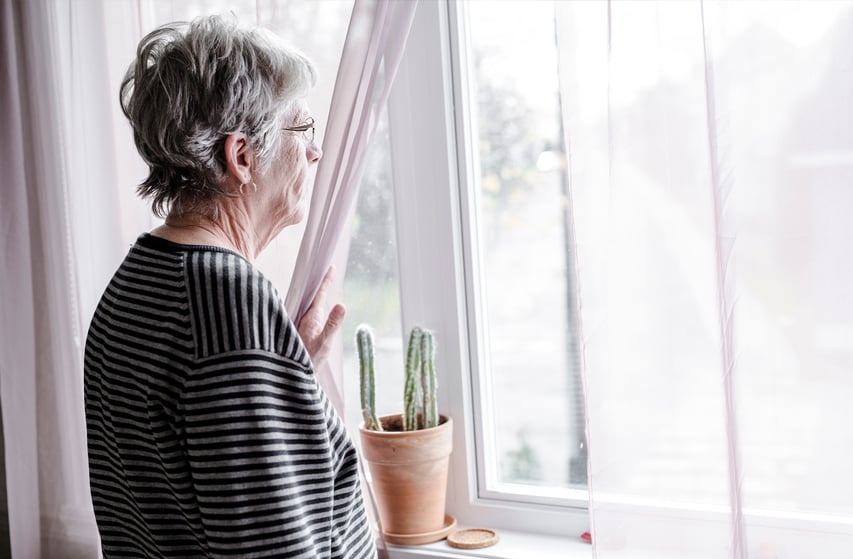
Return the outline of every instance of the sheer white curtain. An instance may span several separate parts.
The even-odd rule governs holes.
[[[417,1],[369,0],[356,0],[350,20],[346,40],[338,69],[328,120],[329,124],[323,144],[324,155],[318,166],[310,210],[295,269],[285,302],[292,319],[298,322],[308,309],[324,275],[331,263],[336,269],[332,300],[340,301],[349,247],[350,224],[358,196],[358,189],[371,144],[401,59],[417,5]],[[327,362],[316,370],[319,382],[339,413],[344,416],[342,343],[334,346]],[[366,483],[364,465],[359,462],[362,480],[374,526],[380,559],[388,556],[371,487]]]
[[[2,1],[0,117],[9,141],[1,156],[5,175],[0,195],[0,378],[11,545],[13,557],[96,558],[99,546],[89,497],[82,395],[82,353],[86,330],[99,295],[135,237],[155,225],[147,205],[136,198],[134,187],[146,175],[118,103],[118,85],[142,35],[162,23],[222,11],[234,11],[242,23],[264,25],[307,53],[319,67],[319,83],[308,100],[320,124],[317,133],[322,138],[354,0],[273,0],[184,2],[179,0],[118,0],[82,2],[71,0]],[[352,105],[360,123],[356,154],[347,154],[345,190],[357,187],[359,163],[369,138],[377,95],[371,88],[365,105],[362,85],[342,97],[336,110]],[[283,292],[293,271],[302,230],[285,231],[259,260],[259,266]],[[388,66],[403,43],[388,35],[405,37],[406,26],[384,31],[381,54],[385,71],[371,61],[361,81],[380,93],[389,74]],[[365,21],[394,3],[358,0]],[[340,235],[347,211],[343,205],[336,217],[326,215],[319,221]],[[362,24],[363,55],[377,56],[370,25]],[[323,145],[327,153],[343,153],[333,142],[353,141],[353,135],[337,133]],[[308,297],[314,288],[308,276],[299,282]],[[331,199],[339,197],[342,186],[336,186]]]
[[[34,404],[36,380],[33,374],[13,374],[15,371],[35,371],[35,338],[33,286],[30,250],[31,221],[28,210],[27,189],[17,186],[26,184],[28,171],[24,164],[24,155],[28,148],[24,146],[25,119],[23,104],[26,100],[17,84],[27,79],[25,63],[17,57],[23,37],[17,30],[23,17],[20,9],[9,0],[4,0],[2,6],[0,45],[2,49],[0,91],[0,123],[9,141],[6,149],[0,150],[0,163],[5,171],[0,201],[1,258],[4,263],[0,277],[0,387],[2,391],[2,406],[7,480],[15,480],[14,484],[7,482],[7,501],[11,510],[30,495],[38,495],[38,472],[29,466],[37,459],[38,451],[35,438],[28,436],[35,432],[37,416]],[[26,556],[37,557],[40,549],[38,539],[38,507],[32,507],[10,519],[10,533],[35,527],[33,537],[27,537],[25,542],[13,543],[13,550],[27,550]],[[3,521],[10,516],[4,513]]]
[[[591,517],[596,558],[711,557],[717,558],[848,557],[853,546],[853,406],[848,405],[853,389],[853,187],[853,77],[849,53],[853,51],[853,4],[846,2],[705,2],[557,2],[561,86],[569,159],[584,355]]]
[[[286,305],[294,320],[298,321],[306,312],[329,265],[336,266],[335,300],[340,300],[349,244],[349,226],[358,196],[358,188],[371,144],[401,59],[417,5],[417,1],[359,0],[354,7],[339,67],[329,114],[329,127],[323,144],[324,156],[319,163],[309,217],[300,248],[298,260],[286,299]],[[339,343],[327,364],[318,371],[320,381],[338,411],[344,414],[341,347]]]
[[[97,557],[97,542],[88,491],[82,392],[82,349],[87,321],[85,307],[93,304],[92,284],[101,276],[108,276],[124,249],[117,230],[115,172],[109,121],[100,104],[105,101],[103,44],[92,40],[88,32],[103,30],[103,19],[94,3],[81,3],[71,12],[68,2],[4,2],[3,60],[9,70],[1,109],[11,150],[4,150],[6,175],[0,201],[4,231],[0,347],[0,380],[5,446],[5,463],[12,556],[17,557]]]

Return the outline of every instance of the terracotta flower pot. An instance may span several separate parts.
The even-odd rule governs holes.
[[[419,544],[437,541],[446,536],[450,522],[445,516],[446,492],[450,456],[452,449],[452,420],[441,414],[438,427],[406,432],[401,430],[402,417],[398,414],[379,418],[386,430],[381,432],[366,430],[361,424],[360,433],[363,454],[371,472],[373,489],[386,539],[394,543]]]

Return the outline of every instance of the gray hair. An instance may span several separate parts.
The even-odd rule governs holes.
[[[206,16],[192,21],[166,24],[146,35],[139,44],[135,61],[130,65],[120,87],[121,106],[132,127],[137,150],[149,167],[149,175],[136,189],[142,197],[151,199],[154,213],[163,218],[174,208],[178,213],[200,212],[214,219],[218,216],[216,200],[219,196],[232,196],[223,187],[226,171],[223,142],[230,133],[243,132],[248,136],[262,172],[267,168],[281,141],[280,122],[284,115],[293,114],[296,100],[304,96],[317,79],[313,64],[300,52],[282,45],[274,34],[262,29],[244,29],[220,16]]]

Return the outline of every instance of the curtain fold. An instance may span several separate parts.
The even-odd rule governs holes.
[[[58,56],[63,29],[55,3],[41,1],[22,3],[4,1],[4,25],[14,25],[4,30],[4,60],[11,72],[4,84],[3,118],[14,135],[12,158],[4,166],[8,173],[0,202],[4,235],[4,272],[2,277],[3,311],[0,395],[2,399],[11,548],[14,557],[64,556],[65,557],[97,557],[97,537],[89,498],[82,405],[82,348],[84,327],[80,314],[78,271],[86,264],[79,260],[72,241],[67,142],[76,140],[70,136],[63,96],[69,92],[62,78],[63,62]]]
[[[337,271],[333,292],[340,298],[348,247],[348,231],[368,150],[396,73],[418,2],[397,2],[389,0],[356,0],[339,67],[323,144],[324,155],[318,166],[308,220],[285,304],[294,322],[298,322],[307,310],[329,265],[334,265]],[[337,410],[343,414],[343,405],[340,349],[332,354],[327,364],[317,371],[319,380]]]
[[[2,76],[0,83],[0,120],[9,140],[6,149],[0,150],[0,158],[5,174],[0,196],[0,258],[4,264],[0,280],[0,398],[3,417],[7,503],[11,550],[14,557],[41,557],[41,533],[38,507],[31,504],[39,499],[37,438],[36,383],[33,375],[20,373],[35,370],[35,329],[32,266],[30,251],[31,228],[27,184],[29,172],[25,164],[29,141],[24,122],[28,114],[26,89],[21,85],[28,81],[21,54],[24,40],[21,31],[24,6],[11,0],[3,0],[1,20]]]
[[[843,396],[853,390],[848,370],[853,366],[853,265],[849,256],[853,224],[848,215],[853,203],[853,121],[846,117],[853,94],[849,60],[853,7],[846,3],[782,2],[557,2],[560,85],[570,166],[571,199],[582,324],[593,555],[599,558],[718,558],[845,557],[853,546],[853,487],[847,480],[853,461],[852,413]]]
[[[714,55],[708,25],[706,21],[704,2],[700,2],[700,18],[703,55],[707,130],[708,134],[709,180],[715,254],[718,308],[718,321],[720,329],[720,366],[725,407],[726,454],[728,458],[728,482],[732,533],[731,540],[731,555],[733,559],[744,559],[747,555],[746,534],[743,510],[743,481],[734,385],[735,357],[733,316],[734,310],[734,290],[731,284],[732,276],[729,271],[736,232],[727,231],[729,223],[724,214],[735,179],[732,169],[727,168],[730,164],[729,154],[725,153],[723,148],[730,139],[725,137],[725,123],[718,113],[714,67]]]
[[[331,264],[336,270],[331,299],[340,301],[348,252],[350,224],[358,196],[358,189],[370,145],[400,62],[418,2],[396,2],[392,0],[355,0],[332,97],[323,145],[324,155],[318,166],[308,219],[285,303],[292,319],[297,323],[309,308],[324,275]],[[342,365],[342,348],[339,342],[334,347],[327,362],[315,371],[322,387],[339,413],[344,416]],[[361,459],[359,465],[364,489],[375,528],[379,557],[388,557],[376,504]]]

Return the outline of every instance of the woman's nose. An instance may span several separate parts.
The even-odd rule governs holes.
[[[306,151],[306,155],[309,163],[317,163],[323,155],[322,149],[320,147],[316,142],[312,141],[309,145]]]

